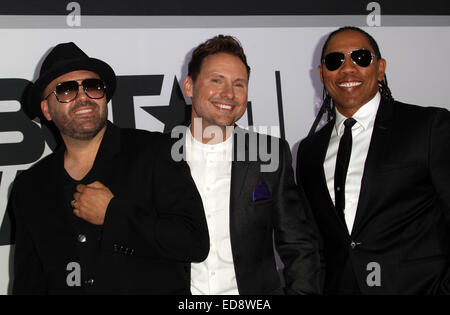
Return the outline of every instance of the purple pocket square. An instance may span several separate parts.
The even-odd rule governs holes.
[[[253,192],[253,201],[257,202],[255,201],[267,200],[271,198],[271,195],[268,187],[264,182],[260,181],[257,186]]]

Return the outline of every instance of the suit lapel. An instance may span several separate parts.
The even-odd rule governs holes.
[[[247,174],[248,168],[248,163],[241,161],[233,161],[232,164],[231,176],[230,199],[230,210],[232,213],[233,206],[239,202],[242,191]]]
[[[336,217],[336,221],[340,222],[343,229],[348,233],[346,224],[338,214],[335,207],[330,195],[327,184],[326,179],[324,168],[324,163],[332,132],[335,125],[335,119],[333,119],[325,126],[321,130],[315,134],[314,142],[310,149],[312,150],[310,165],[312,165],[310,172],[315,176],[317,176],[313,174],[319,174],[318,183],[320,192],[316,192],[324,196],[326,205],[328,206],[324,211],[331,211],[332,215]]]
[[[381,101],[376,117],[367,157],[365,163],[359,198],[353,230],[351,234],[354,236],[360,232],[366,221],[370,216],[367,214],[371,211],[370,204],[370,197],[371,186],[379,184],[374,182],[377,169],[384,157],[390,136],[393,112],[393,104]]]
[[[334,211],[335,209],[331,197],[328,190],[324,168],[323,166],[325,159],[332,131],[335,124],[335,119],[329,122],[326,126],[324,126],[320,133],[316,134],[318,138],[316,142],[317,144],[317,150],[313,150],[314,154],[311,162],[317,166],[313,169],[320,169],[320,172],[315,173],[320,175],[319,181],[321,187],[326,193],[327,198],[327,202]]]
[[[59,252],[60,257],[70,258],[74,261],[79,261],[78,251],[76,245],[76,238],[77,234],[71,222],[71,215],[74,215],[68,209],[69,206],[64,193],[63,183],[64,169],[64,157],[65,147],[63,146],[56,150],[55,152],[48,171],[45,175],[48,180],[43,187],[41,192],[42,200],[42,205],[37,208],[46,209],[41,212],[44,220],[49,228],[49,233],[59,234],[55,239],[55,250]]]
[[[238,136],[237,134],[242,130],[237,126],[233,136],[233,157],[231,173],[230,194],[230,224],[232,228],[241,220],[236,217],[240,215],[235,210],[238,206],[241,200],[242,200],[241,196],[243,193],[243,188],[246,181],[248,169],[249,169],[250,163],[246,158],[248,155],[248,144],[246,140],[243,147],[237,140]],[[233,231],[230,232],[233,234]]]
[[[247,140],[242,144],[237,141],[237,134],[241,131],[246,132],[236,126],[233,142],[233,157],[231,173],[230,194],[230,237],[234,266],[238,287],[242,290],[247,285],[241,280],[246,278],[246,273],[253,267],[248,265],[248,260],[245,259],[248,248],[244,246],[248,231],[247,213],[246,213],[248,205],[251,200],[252,192],[255,187],[255,182],[259,177],[259,162],[248,160],[249,154],[249,144]]]
[[[115,172],[114,167],[114,159],[116,155],[120,152],[121,148],[121,135],[120,128],[107,121],[107,128],[104,135],[91,170],[85,179],[89,183],[95,181],[99,181],[111,189]]]
[[[70,223],[69,216],[67,210],[67,200],[65,200],[63,181],[65,169],[64,168],[64,159],[65,147],[63,146],[55,152],[54,159],[52,166],[49,170],[48,177],[50,182],[46,184],[45,188],[44,188],[46,192],[43,195],[45,199],[45,202],[49,202],[52,204],[48,208],[53,212],[48,215],[58,221],[62,220],[68,228],[74,232]],[[55,196],[55,198],[48,198],[48,196]]]

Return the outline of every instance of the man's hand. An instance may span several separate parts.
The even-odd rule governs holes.
[[[114,196],[108,187],[97,181],[96,181],[88,185],[84,185],[80,184],[76,186],[76,191],[73,196],[74,198],[71,203],[72,207],[74,208],[73,213],[80,218],[90,223],[97,225],[103,225],[107,208],[110,201]]]

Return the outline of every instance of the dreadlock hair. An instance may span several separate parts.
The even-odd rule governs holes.
[[[322,48],[321,57],[321,63],[323,60],[324,54],[328,46],[329,41],[337,34],[346,31],[354,31],[358,32],[362,34],[366,37],[374,52],[377,59],[381,59],[381,55],[379,47],[377,43],[373,37],[368,33],[361,29],[357,27],[351,26],[346,26],[338,29],[334,31],[329,35]],[[309,132],[308,136],[314,134],[321,119],[324,113],[327,112],[327,122],[335,118],[335,113],[334,104],[331,99],[331,97],[326,90],[324,86],[323,97],[323,101],[321,107],[317,116]],[[395,101],[388,86],[387,78],[385,73],[383,80],[378,82],[379,89],[381,96],[382,100],[389,103]]]
[[[380,94],[382,99],[387,102],[393,102],[394,100],[394,99],[388,86],[387,78],[385,74],[383,80],[378,82]]]

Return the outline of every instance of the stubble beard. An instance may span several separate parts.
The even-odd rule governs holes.
[[[70,111],[69,115],[56,115],[57,119],[53,118],[53,122],[59,130],[62,135],[72,138],[76,140],[91,140],[103,129],[106,124],[107,116],[107,109],[106,105],[102,107],[97,104],[97,103],[89,101],[77,102]],[[75,111],[80,107],[87,105],[87,104],[91,105],[96,113],[96,116],[84,118],[82,117],[74,119],[70,115],[74,115]]]

